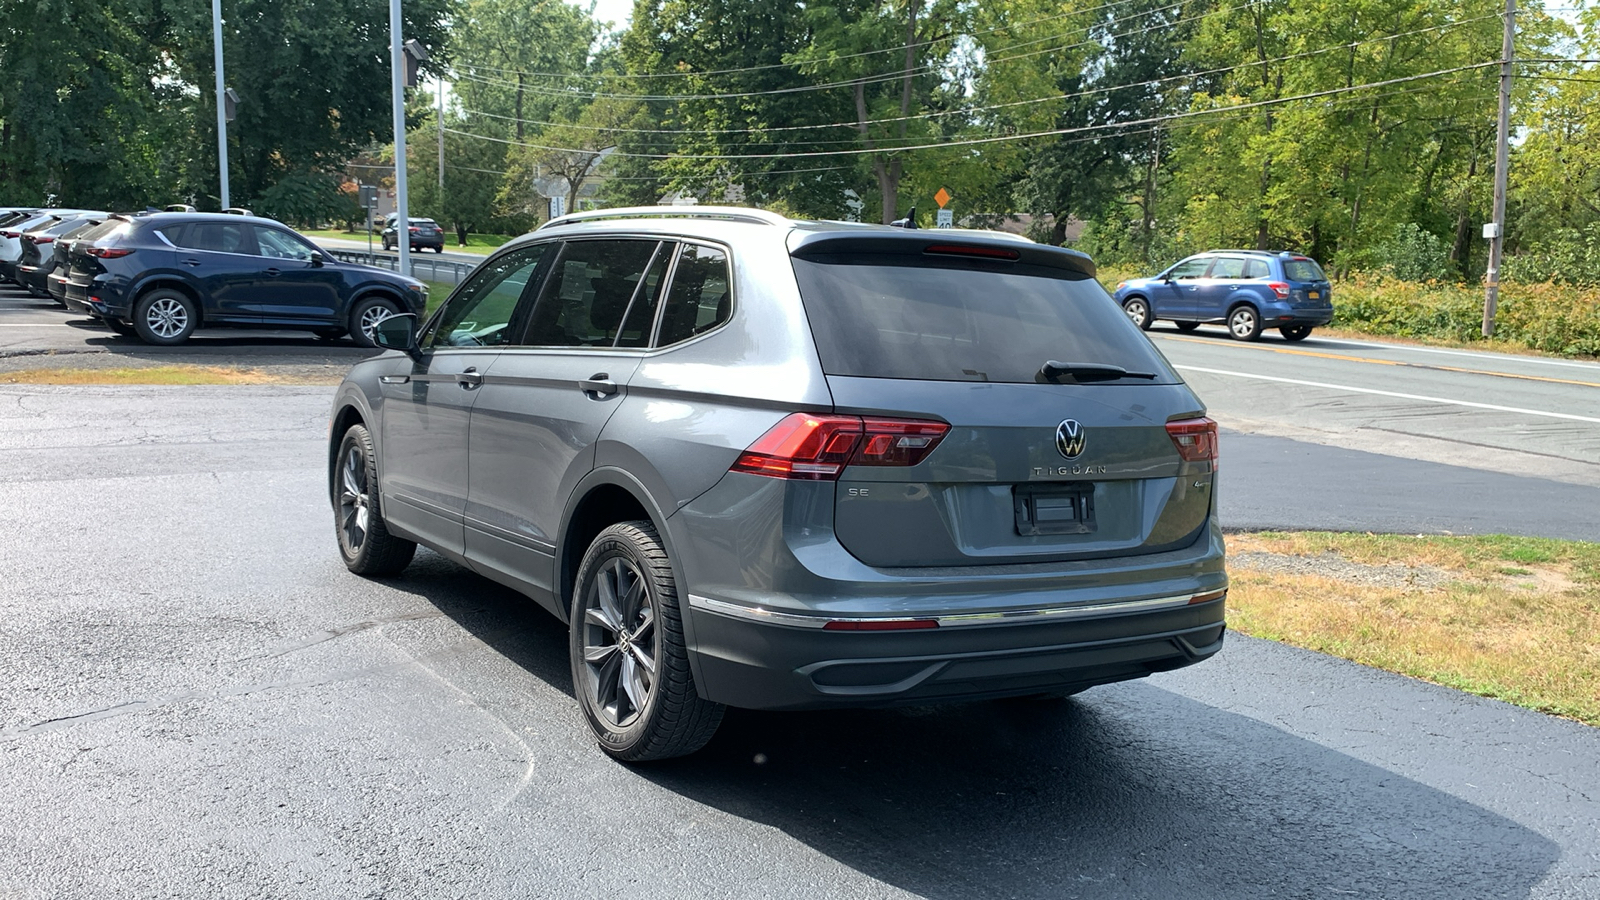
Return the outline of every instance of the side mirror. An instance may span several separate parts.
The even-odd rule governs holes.
[[[393,315],[382,320],[374,326],[374,341],[378,347],[390,350],[400,350],[418,362],[424,358],[417,344],[416,333],[417,320],[415,314],[406,313]]]
[[[312,267],[322,267],[326,261],[324,256],[321,252],[313,251],[310,256],[310,263]]]

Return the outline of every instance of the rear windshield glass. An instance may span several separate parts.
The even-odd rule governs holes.
[[[84,241],[93,241],[107,236],[128,224],[125,220],[117,219],[111,219],[94,226],[89,230],[78,236]]]
[[[833,375],[945,381],[1035,382],[1044,362],[1108,364],[1155,375],[1157,384],[1178,381],[1153,346],[1092,277],[1051,267],[908,257],[904,264],[887,263],[882,255],[838,254],[810,259],[792,260],[825,373]]]
[[[1314,282],[1327,280],[1324,274],[1315,261],[1308,259],[1298,259],[1284,261],[1285,276],[1288,280],[1299,282]]]

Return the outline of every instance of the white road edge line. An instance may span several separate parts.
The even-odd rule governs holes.
[[[1226,376],[1307,386],[1409,400],[1449,405],[1600,424],[1600,418],[1466,401],[1335,384],[1184,365],[1175,365],[1174,369]]]
[[[1504,363],[1523,363],[1593,370],[1600,369],[1600,364],[1504,354],[1436,348],[1322,337],[1318,336],[1315,342],[1319,344],[1331,344],[1378,349],[1397,352],[1407,352],[1430,353],[1500,361]]]
[[[65,324],[55,323],[0,323],[0,328],[21,328],[34,327],[57,328],[63,328],[72,327]]]

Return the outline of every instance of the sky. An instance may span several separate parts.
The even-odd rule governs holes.
[[[594,16],[597,21],[609,21],[613,24],[613,28],[619,29],[627,25],[630,19],[633,6],[633,0],[595,0]],[[581,2],[576,5],[582,6]]]

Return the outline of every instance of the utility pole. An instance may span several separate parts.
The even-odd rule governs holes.
[[[444,185],[444,131],[445,127],[444,114],[444,85],[441,73],[438,84],[437,126],[438,136],[438,178],[439,196],[442,204]]]
[[[212,0],[216,105],[220,182],[220,194],[221,208],[226,209],[230,207],[229,169],[227,141],[226,108],[223,57],[221,0]]]
[[[1515,0],[1505,0],[1503,47],[1500,71],[1497,145],[1492,222],[1485,225],[1484,236],[1490,240],[1489,256],[1486,274],[1486,293],[1481,331],[1484,338],[1493,337],[1498,299],[1500,270],[1502,262],[1505,227],[1505,213],[1509,160],[1510,104],[1514,54],[1515,20]]]
[[[408,277],[411,273],[409,247],[409,223],[406,176],[405,111],[406,58],[402,38],[401,0],[390,0],[393,126],[395,138],[396,240],[399,255],[398,272]]]

